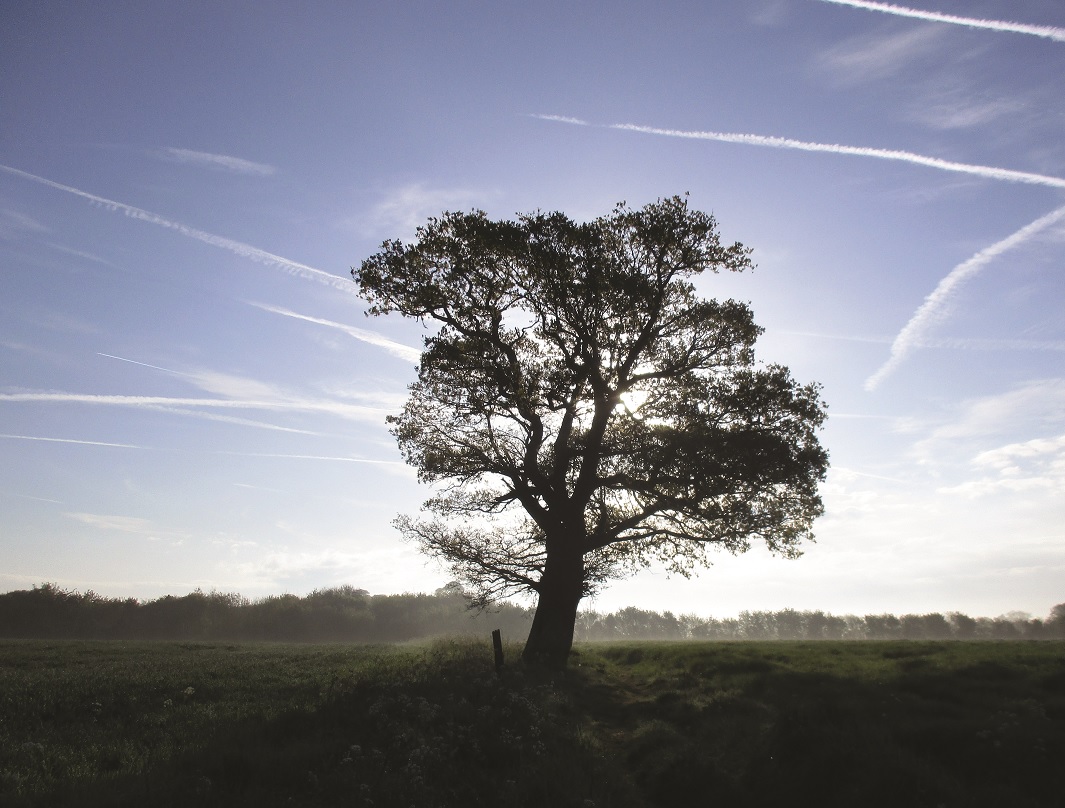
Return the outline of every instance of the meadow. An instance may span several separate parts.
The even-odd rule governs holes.
[[[519,647],[507,646],[508,665],[497,675],[489,642],[465,639],[399,646],[0,640],[0,804],[7,806],[225,805],[248,806],[661,806],[672,805],[1061,806],[1065,798],[1059,763],[1065,759],[1065,642],[635,642],[579,644],[564,675],[539,675],[515,665]]]

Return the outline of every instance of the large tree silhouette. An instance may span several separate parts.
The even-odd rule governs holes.
[[[672,197],[636,210],[619,204],[610,215],[583,224],[560,213],[536,213],[494,222],[482,212],[444,214],[418,229],[415,242],[388,241],[352,273],[373,314],[398,313],[440,326],[429,336],[403,413],[389,419],[404,457],[436,491],[423,507],[426,519],[400,517],[396,524],[427,553],[445,560],[481,603],[530,590],[539,596],[535,617],[523,654],[525,661],[556,667],[566,665],[579,601],[605,582],[655,561],[684,576],[706,562],[709,547],[742,553],[757,539],[782,556],[796,557],[822,507],[816,488],[828,465],[816,433],[826,414],[816,384],[798,385],[783,366],[755,364],[753,345],[761,332],[745,303],[702,299],[690,280],[703,273],[749,269],[749,248],[721,245],[713,216],[689,209],[686,198]]]

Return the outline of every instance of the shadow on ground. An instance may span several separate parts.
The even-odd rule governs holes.
[[[751,806],[1061,806],[1060,760],[1065,759],[1065,643],[820,643],[635,643],[580,646],[564,676],[535,676],[513,665],[496,676],[487,645],[440,644],[423,654],[389,654],[332,678],[315,705],[270,717],[227,720],[133,770],[62,779],[63,786],[16,799],[10,806],[48,805],[265,806],[575,806],[585,808],[692,805]]]

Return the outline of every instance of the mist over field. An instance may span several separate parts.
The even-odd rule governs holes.
[[[303,597],[289,594],[250,600],[238,594],[197,591],[181,597],[169,596],[151,600],[105,598],[92,592],[78,593],[49,583],[0,595],[0,638],[55,638],[391,643],[445,636],[486,635],[498,627],[511,640],[520,640],[528,633],[534,609],[506,602],[484,610],[472,609],[457,583],[428,594],[374,595],[350,585],[321,589]],[[1065,603],[1057,605],[1045,619],[1017,612],[995,617],[973,617],[960,613],[834,615],[819,611],[743,611],[736,617],[715,618],[630,607],[607,613],[590,610],[580,611],[575,629],[576,641],[649,640],[1065,640]]]

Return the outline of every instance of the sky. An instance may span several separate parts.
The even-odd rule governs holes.
[[[821,436],[833,463],[822,491],[826,509],[802,558],[722,554],[690,581],[653,568],[616,583],[583,605],[606,612],[627,606],[722,617],[745,610],[818,609],[839,614],[952,612],[989,617],[1018,610],[1042,617],[1065,598],[1065,8],[1059,0],[921,0],[919,7],[841,0],[695,0],[688,2],[189,3],[8,1],[0,19],[0,592],[51,582],[112,597],[152,598],[201,588],[258,597],[351,583],[375,594],[434,591],[449,573],[403,540],[390,522],[430,496],[401,459],[384,419],[404,402],[426,329],[398,318],[369,318],[348,272],[390,238],[411,240],[419,223],[446,210],[482,209],[495,218],[556,209],[580,221],[685,192],[692,207],[715,214],[724,240],[753,247],[754,272],[698,279],[703,296],[749,301],[760,325],[759,361],[788,364],[798,381],[820,381],[830,414]]]

